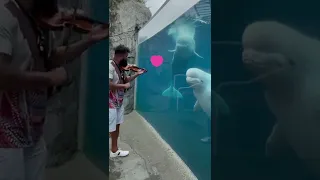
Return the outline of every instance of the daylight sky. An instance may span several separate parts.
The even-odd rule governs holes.
[[[166,0],[146,0],[146,6],[149,7],[149,8],[151,12],[153,16],[162,5]]]

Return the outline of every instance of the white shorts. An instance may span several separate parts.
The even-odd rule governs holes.
[[[122,106],[119,108],[115,108],[113,109],[109,108],[109,132],[114,132],[116,129],[116,125],[121,124],[124,122],[124,107]]]

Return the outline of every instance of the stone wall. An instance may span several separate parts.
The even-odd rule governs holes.
[[[111,60],[113,56],[113,48],[118,45],[122,44],[130,48],[131,52],[128,59],[130,64],[135,64],[136,60],[136,46],[138,35],[138,31],[143,25],[149,21],[151,17],[151,13],[142,0],[109,0],[110,21],[110,45],[109,56]],[[126,93],[124,101],[125,109],[125,114],[129,113],[133,110],[134,106],[134,82],[132,82],[132,88]]]

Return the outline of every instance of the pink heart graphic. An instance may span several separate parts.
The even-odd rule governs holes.
[[[153,66],[157,67],[161,66],[164,60],[162,56],[158,55],[153,55],[155,56],[151,56],[150,60]]]

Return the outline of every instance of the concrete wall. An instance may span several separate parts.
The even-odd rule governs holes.
[[[108,95],[108,64],[109,56],[108,52],[109,46],[109,42],[106,40],[95,45],[88,50],[86,65],[86,80],[84,96],[87,98],[84,100],[85,106],[83,109],[84,113],[83,126],[83,150],[86,155],[94,164],[105,172],[107,172],[108,160],[107,162],[109,149],[108,146],[108,113],[107,109]],[[109,21],[108,2],[101,0],[94,1],[90,1],[90,7],[95,10],[90,12],[92,17],[100,21],[107,22]]]

